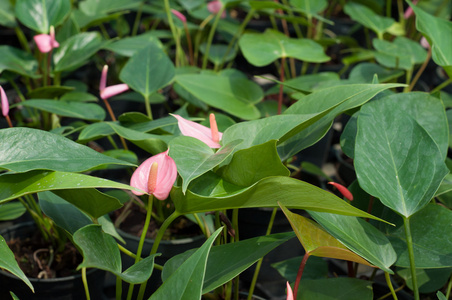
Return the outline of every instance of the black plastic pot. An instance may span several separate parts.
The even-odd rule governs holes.
[[[85,299],[85,292],[81,275],[79,274],[60,278],[44,279],[29,278],[35,290],[34,294],[30,289],[22,280],[8,272],[0,270],[0,299],[11,299],[10,290],[20,299],[33,300],[76,300]],[[36,225],[32,221],[11,226],[12,227],[0,231],[0,235],[7,241],[19,237],[31,237],[36,231]],[[103,283],[105,275],[104,271],[95,269],[87,270],[87,278],[91,299],[103,299]]]

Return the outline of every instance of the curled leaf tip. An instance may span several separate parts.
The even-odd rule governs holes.
[[[328,184],[335,186],[342,195],[347,199],[351,201],[353,200],[353,196],[351,192],[344,186],[338,183],[334,182],[328,182]]]

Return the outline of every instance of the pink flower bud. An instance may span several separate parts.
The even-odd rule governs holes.
[[[347,199],[351,201],[353,200],[353,196],[351,192],[344,186],[338,183],[332,182],[328,182],[328,184],[330,184],[336,187],[341,194]]]
[[[294,297],[293,292],[289,283],[290,282],[286,282],[287,288],[287,296],[286,300],[294,300]]]
[[[9,103],[5,92],[3,88],[0,86],[1,105],[1,107],[2,113],[4,117],[8,116],[9,112]]]
[[[103,100],[105,100],[119,94],[128,90],[129,90],[129,86],[126,84],[119,84],[108,87],[106,87],[107,79],[108,67],[106,64],[103,68],[99,85],[100,95]]]
[[[184,23],[186,23],[186,17],[180,12],[174,9],[171,9],[171,12],[180,20]]]
[[[55,40],[55,35],[54,28],[52,25],[50,28],[50,34],[41,34],[34,36],[34,39],[36,44],[38,48],[41,53],[47,53],[51,51],[53,49],[59,47],[59,43]]]
[[[426,49],[430,49],[430,45],[428,41],[425,37],[422,37],[420,41],[420,45],[424,48]]]
[[[215,0],[208,3],[207,6],[208,11],[214,14],[216,14],[222,9],[223,5],[223,3],[219,0]],[[224,18],[226,17],[226,13],[224,10],[220,18]]]
[[[210,117],[212,129],[191,121],[187,120],[182,117],[178,115],[171,115],[178,120],[178,126],[183,135],[193,137],[203,142],[212,148],[220,148],[221,146],[219,143],[222,137],[222,133],[218,131],[214,116],[212,121],[212,117]]]
[[[157,154],[146,160],[138,167],[132,175],[130,185],[143,191],[144,192],[131,191],[137,195],[142,195],[145,193],[154,195],[158,200],[166,200],[177,177],[177,168],[173,159],[168,154],[168,149],[167,151]]]

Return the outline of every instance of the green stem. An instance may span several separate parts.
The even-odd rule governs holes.
[[[14,28],[17,38],[18,36],[19,42],[24,50],[29,53],[31,53],[31,50],[28,44],[28,43],[27,39],[25,35],[19,26],[17,26]]]
[[[136,36],[141,18],[143,6],[143,2],[141,2],[135,18],[132,32],[132,36]]]
[[[149,95],[145,95],[145,106],[148,117],[152,120],[153,120],[152,111],[149,98]]]
[[[206,229],[204,224],[201,220],[197,214],[198,213],[194,213],[193,215],[197,222],[203,234],[207,239],[208,237],[208,233],[207,235]]]
[[[210,31],[209,34],[207,42],[203,59],[202,69],[206,69],[211,45],[212,44],[214,35],[221,16],[225,10],[226,6],[224,4],[218,12],[215,18]]]
[[[130,258],[131,256],[134,260],[137,256],[136,255],[127,249],[122,246],[123,245],[117,244],[120,251],[129,256]]]
[[[449,78],[449,79],[445,81],[439,85],[430,92],[432,94],[436,92],[441,90],[447,86],[452,83],[452,78]]]
[[[395,291],[392,284],[389,273],[387,272],[385,272],[385,276],[386,282],[390,290],[394,300],[397,300],[398,299]]]
[[[176,57],[181,51],[181,46],[180,41],[177,35],[176,28],[173,21],[172,16],[171,10],[170,9],[169,0],[164,0],[164,4],[165,10],[167,17],[169,26],[173,36],[173,38],[176,44]],[[180,61],[176,60],[176,67],[179,66],[179,62]]]
[[[174,220],[180,216],[180,214],[176,211],[174,211],[164,222],[160,228],[154,242],[153,246],[151,250],[150,255],[157,253],[158,248],[159,244],[163,237],[166,230]],[[137,298],[138,300],[142,300],[144,295],[145,289],[147,284],[147,280],[146,282],[142,283],[140,287],[139,293]]]
[[[145,221],[139,243],[135,259],[135,264],[139,262],[140,261],[143,247],[145,241],[149,226],[151,218],[153,202],[153,195],[149,195],[148,202],[147,211]],[[131,300],[133,292],[134,284],[130,284],[127,297],[128,300]]]
[[[407,70],[406,71],[406,85],[408,85],[404,88],[404,92],[409,92],[410,85],[411,79],[413,73],[413,69],[411,68]]]
[[[451,277],[448,284],[446,291],[446,299],[449,299],[450,297],[452,286],[452,275]]]
[[[412,277],[412,289],[414,293],[414,296],[415,300],[420,300],[418,285],[416,272],[415,263],[414,252],[413,243],[410,226],[409,218],[404,217],[403,220],[404,220],[404,224],[406,239],[410,264],[410,268]]]
[[[122,280],[120,276],[116,276],[116,300],[121,300],[122,294]]]
[[[411,82],[408,88],[407,92],[413,91],[412,90],[420,77],[424,71],[428,64],[431,58],[432,53],[431,48],[429,48],[426,59],[421,66]]]
[[[392,0],[386,0],[386,17],[391,17],[392,15]]]
[[[86,268],[82,268],[82,279],[85,291],[86,299],[86,300],[90,300],[90,297],[88,285],[86,274]]]
[[[260,258],[256,266],[256,267],[252,280],[250,287],[248,296],[247,300],[251,300],[257,280],[261,266],[263,261],[263,257],[261,258]],[[278,208],[274,208],[267,228],[266,236],[270,234],[272,229],[273,225],[276,215]]]

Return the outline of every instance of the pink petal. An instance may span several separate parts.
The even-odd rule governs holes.
[[[207,4],[207,8],[209,12],[216,14],[220,11],[223,5],[221,1],[217,0],[213,0],[215,1],[212,1]],[[221,18],[225,18],[226,16],[226,12],[224,11],[221,16]]]
[[[1,107],[3,116],[6,117],[8,115],[9,111],[9,103],[5,92],[3,88],[0,85],[1,102]]]
[[[165,200],[168,196],[175,181],[177,177],[177,168],[175,163],[173,159],[168,156],[168,150],[159,154],[155,155],[150,158],[146,160],[136,169],[131,178],[130,185],[134,187],[142,190],[148,194],[148,183],[150,170],[153,163],[156,162],[158,165],[158,170],[157,175],[156,186],[155,190],[153,194],[157,199],[161,200]],[[143,193],[132,191],[135,195],[143,195]]]
[[[210,128],[204,126],[192,121],[187,120],[182,117],[178,115],[171,115],[178,120],[178,126],[183,135],[193,137],[205,143],[211,148],[219,148],[222,146],[217,142],[212,139],[212,133]],[[222,136],[222,132],[218,132],[219,139],[221,140]]]
[[[425,37],[422,37],[420,41],[421,46],[425,48],[425,49],[429,49],[430,47],[430,45],[428,41]]]
[[[289,282],[286,283],[287,287],[287,296],[286,300],[294,300],[294,297],[293,292],[290,285],[289,286]]]
[[[100,91],[100,94],[101,98],[105,100],[128,90],[129,88],[127,84],[118,84],[116,85],[110,86]]]
[[[101,77],[99,85],[99,90],[102,91],[106,88],[107,77],[108,69],[108,65],[104,65],[103,69],[102,70]]]
[[[186,17],[180,12],[174,9],[171,9],[171,12],[180,20],[184,23],[186,23]]]
[[[46,34],[38,34],[40,35],[35,35],[34,38],[36,44],[38,48],[41,53],[47,53],[51,51],[53,49],[52,44],[52,40],[50,35]]]
[[[347,199],[351,201],[353,200],[353,196],[351,192],[344,186],[338,183],[332,182],[328,182],[328,184],[330,184],[336,187],[341,194]]]

